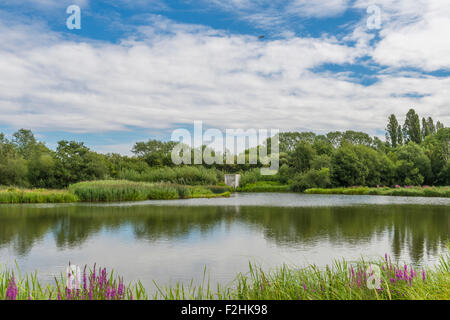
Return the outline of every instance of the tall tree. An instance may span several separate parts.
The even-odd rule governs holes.
[[[440,130],[438,129],[443,129],[444,128],[444,124],[439,121],[437,121],[436,126],[436,131]]]
[[[397,140],[398,138],[397,143],[399,145],[403,145],[403,131],[401,125],[399,125],[397,129]]]
[[[311,167],[311,163],[312,159],[316,156],[316,151],[309,142],[305,141],[300,141],[296,146],[293,152],[291,153],[289,163],[297,172],[304,172],[308,171]]]
[[[428,123],[424,117],[422,119],[422,139],[425,139],[429,134],[430,136],[430,130],[428,124]]]
[[[395,148],[397,146],[398,142],[398,136],[399,132],[398,131],[399,125],[395,115],[393,114],[392,113],[389,117],[388,122],[386,129],[387,133],[387,138],[388,138],[387,142],[389,142],[391,146]]]
[[[430,132],[430,134],[434,134],[436,131],[434,123],[432,118],[430,117],[428,117],[427,121],[427,125]]]
[[[13,135],[12,143],[14,144],[17,149],[18,153],[25,159],[29,160],[33,151],[33,150],[37,143],[35,138],[34,135],[31,130],[21,129],[16,132]]]
[[[410,109],[406,115],[406,116],[405,122],[403,128],[404,134],[404,138],[406,142],[410,142],[411,141],[420,144],[422,139],[421,136],[421,132],[419,116],[416,113],[414,109]]]

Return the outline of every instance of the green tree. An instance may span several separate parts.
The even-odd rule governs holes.
[[[315,157],[316,153],[310,142],[302,141],[297,144],[294,150],[290,155],[289,165],[294,168],[298,172],[305,172],[311,168],[311,160]]]
[[[60,183],[64,186],[80,181],[94,180],[103,178],[107,171],[106,167],[102,160],[101,156],[92,152],[85,146],[83,142],[77,142],[73,141],[69,142],[64,140],[58,142],[58,146],[56,150],[57,167],[56,171],[59,176]]]
[[[348,130],[342,135],[341,144],[345,142],[356,145],[362,145],[371,146],[373,142],[372,138],[367,134],[363,132],[354,131],[350,130]]]
[[[388,136],[389,140],[387,140],[390,144],[391,146],[395,148],[397,146],[398,140],[398,130],[399,124],[394,114],[392,114],[389,116],[388,123],[386,129]]]
[[[427,122],[427,126],[430,133],[431,134],[437,133],[436,132],[436,130],[433,119],[430,117],[428,117]]]
[[[401,126],[399,124],[397,132],[397,136],[398,140],[397,141],[397,145],[403,145],[404,140],[403,135],[403,130]]]
[[[42,143],[38,143],[33,149],[30,158],[28,162],[28,174],[27,179],[32,187],[36,187],[45,188],[57,188],[62,186],[56,179],[56,161],[54,156],[54,152],[49,149]]]
[[[409,142],[408,144],[397,149],[396,148],[395,155],[397,160],[396,167],[397,177],[396,179],[399,183],[407,185],[421,185],[423,182],[428,183],[432,182],[431,160],[427,157],[423,148],[413,142]]]
[[[143,159],[147,162],[149,166],[155,166],[172,165],[171,157],[171,153],[173,149],[176,144],[177,143],[173,141],[165,142],[151,139],[146,142],[138,142],[133,146],[132,152],[137,156]]]
[[[329,187],[331,182],[330,179],[330,175],[329,168],[323,168],[319,170],[313,169],[305,173],[297,174],[294,178],[291,184],[291,188],[293,191],[302,192],[309,188],[324,188]]]
[[[417,144],[420,144],[422,139],[421,138],[421,132],[419,116],[416,113],[414,109],[410,109],[406,115],[404,126],[403,125],[404,138],[406,142],[413,142]]]
[[[326,155],[331,156],[334,150],[332,143],[328,140],[326,136],[322,135],[318,135],[315,139],[313,145],[313,147],[318,155]]]
[[[20,156],[28,160],[30,159],[33,152],[33,148],[35,147],[37,143],[35,138],[34,135],[31,130],[21,129],[16,132],[13,135],[12,143],[16,148]]]
[[[344,145],[335,152],[331,160],[331,181],[333,185],[340,186],[344,186],[365,185],[365,180],[368,175],[368,169],[364,162],[359,158],[354,146],[348,145]]]
[[[429,129],[428,123],[424,117],[422,119],[422,139],[424,139],[429,135],[431,134],[430,127]]]
[[[449,183],[450,176],[447,175],[450,158],[449,152],[450,138],[450,128],[440,129],[437,133],[426,137],[423,145],[430,160],[433,179],[432,182],[434,184],[439,184],[448,185]]]

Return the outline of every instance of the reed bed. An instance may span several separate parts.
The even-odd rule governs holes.
[[[134,170],[125,169],[119,172],[118,179],[139,182],[161,182],[185,185],[215,185],[221,181],[223,181],[223,173],[216,169],[211,169],[195,166],[182,166],[180,167],[165,167],[149,168],[142,172],[138,172]]]
[[[209,300],[213,299],[238,300],[406,300],[450,300],[450,255],[441,256],[439,264],[433,268],[417,269],[410,265],[393,264],[388,255],[376,261],[369,262],[362,259],[353,263],[343,260],[321,269],[313,265],[303,268],[296,268],[285,265],[271,272],[266,272],[255,264],[249,262],[249,273],[239,274],[231,285],[212,288],[204,270],[203,282],[195,285],[192,281],[186,285],[179,283],[169,287],[159,287],[155,281],[157,292],[149,298],[157,300]],[[17,266],[15,271],[9,270],[0,271],[0,300],[135,300],[148,300],[149,296],[141,282],[125,285],[122,278],[94,265],[93,269],[84,268],[77,281],[70,281],[71,273],[60,275],[59,279],[55,278],[53,284],[41,285],[37,279],[37,273],[22,276]],[[375,270],[379,267],[379,273]]]
[[[36,189],[20,189],[11,187],[0,190],[0,203],[8,204],[31,203],[68,203],[75,202],[79,201],[78,197],[74,194],[66,190],[58,190]]]
[[[238,193],[239,192],[286,192],[290,191],[290,186],[288,185],[284,185],[278,182],[272,181],[258,181],[258,182],[246,184],[247,185],[237,188]]]
[[[83,182],[71,185],[68,190],[76,195],[82,202],[105,202],[128,201],[155,200],[164,200],[194,198],[207,197],[205,198],[224,196],[229,196],[228,192],[219,193],[215,193],[217,187],[189,186],[164,183],[155,183],[137,182],[121,180],[106,180],[100,181]]]
[[[372,188],[366,187],[333,188],[326,189],[320,188],[313,188],[305,190],[305,193],[310,194],[333,194],[356,195],[373,195],[396,196],[430,197],[450,197],[450,186],[442,187],[430,187],[426,186],[422,187],[412,186],[407,186],[403,187],[397,186],[395,188],[383,187]]]

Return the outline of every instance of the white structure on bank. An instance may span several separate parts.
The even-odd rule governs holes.
[[[225,174],[225,184],[231,187],[235,188],[239,187],[240,179],[240,174]]]

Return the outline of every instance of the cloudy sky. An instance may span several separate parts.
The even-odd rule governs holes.
[[[176,128],[190,128],[195,120],[202,120],[205,127],[224,128],[274,128],[322,133],[337,130],[359,130],[382,137],[389,114],[396,113],[402,123],[407,109],[414,107],[420,116],[431,116],[449,125],[450,118],[450,0],[185,0],[177,1],[147,0],[0,0],[0,131],[9,134],[20,128],[31,129],[52,148],[59,139],[84,141],[96,151],[129,153],[132,143],[150,138],[169,139],[171,131]],[[68,30],[66,8],[73,3],[81,7],[81,30]]]

